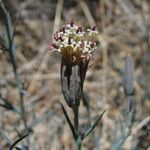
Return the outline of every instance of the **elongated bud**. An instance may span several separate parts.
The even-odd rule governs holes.
[[[125,67],[124,78],[124,87],[125,93],[128,97],[128,95],[133,95],[134,91],[133,85],[134,79],[134,65],[132,57],[129,55],[126,57],[125,63]]]
[[[61,67],[61,82],[62,92],[64,96],[65,101],[67,102],[68,106],[73,107],[71,108],[78,107],[80,104],[80,100],[82,96],[82,87],[84,87],[80,84],[82,84],[81,74],[80,76],[81,72],[80,71],[79,65],[76,64],[70,67],[65,64],[64,60],[62,60]]]

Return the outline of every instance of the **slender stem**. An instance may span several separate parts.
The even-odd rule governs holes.
[[[126,126],[130,128],[132,125],[133,115],[134,111],[134,107],[132,103],[132,96],[131,95],[127,95],[127,99],[126,110],[126,117],[125,115],[126,119],[125,117],[126,121]]]
[[[15,52],[16,51],[14,47],[13,42],[14,31],[12,31],[12,25],[10,16],[6,9],[1,0],[0,0],[0,4],[6,17],[6,23],[5,21],[6,25],[7,34],[9,49],[9,53],[12,64],[13,70],[15,77],[17,87],[19,92],[20,102],[20,110],[21,118],[23,122],[25,130],[25,132],[28,132],[28,127],[25,113],[25,109],[23,96],[23,92],[22,92],[23,90],[22,85],[19,78],[19,74],[18,74],[16,61]],[[29,139],[27,136],[27,142],[29,146]]]
[[[75,107],[74,109],[73,107],[74,117],[74,125],[77,137],[75,142],[76,146],[76,150],[81,150],[82,142],[79,130],[79,107]]]
[[[81,136],[79,136],[76,141],[76,150],[81,150],[82,146],[82,141],[80,137]]]
[[[20,101],[20,110],[21,118],[23,122],[26,134],[27,133],[29,132],[27,122],[25,111],[24,100],[23,96],[23,92],[21,91],[23,91],[21,83],[19,77],[16,64],[15,59],[13,55],[13,53],[12,48],[13,50],[13,46],[12,44],[10,51],[10,55],[12,63],[13,69],[15,76],[17,86],[19,93],[19,95],[20,99],[19,97]],[[27,142],[29,146],[29,137],[25,138],[27,139]]]
[[[75,130],[78,137],[79,134],[79,109],[80,108],[76,107],[73,109],[74,113],[74,120]]]

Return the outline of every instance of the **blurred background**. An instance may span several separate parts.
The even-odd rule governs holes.
[[[63,103],[69,115],[73,120],[73,115],[71,110],[66,104],[61,93],[60,78],[60,56],[56,53],[52,53],[48,50],[48,46],[51,42],[52,36],[59,28],[71,21],[86,28],[90,28],[95,24],[99,32],[98,39],[98,47],[94,54],[94,60],[90,61],[90,66],[88,70],[84,86],[84,90],[89,100],[92,123],[95,119],[104,109],[108,109],[106,113],[93,134],[86,139],[83,144],[83,150],[113,150],[114,138],[116,143],[122,136],[122,125],[125,119],[126,98],[123,87],[123,73],[125,69],[125,57],[130,53],[134,62],[134,85],[133,104],[135,108],[135,112],[134,121],[131,129],[131,133],[126,139],[122,145],[122,150],[150,150],[150,0],[69,0],[3,0],[3,3],[12,20],[12,26],[15,25],[15,31],[13,43],[13,48],[15,52],[15,58],[19,77],[22,84],[22,88],[26,122],[31,133],[28,138],[30,144],[28,149],[35,150],[70,150],[74,149],[74,142],[70,130],[60,107],[59,102]],[[0,150],[6,150],[13,142],[26,133],[23,122],[15,111],[6,107],[7,102],[17,108],[20,106],[20,98],[16,84],[11,57],[7,49],[8,45],[8,41],[6,24],[6,17],[1,5],[0,10],[0,107],[0,136]],[[80,126],[82,127],[87,124],[88,117],[86,109],[81,102],[80,113]],[[17,144],[21,146],[24,141]]]

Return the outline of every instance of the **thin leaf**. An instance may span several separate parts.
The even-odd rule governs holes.
[[[17,147],[14,148],[17,150],[23,150],[21,148]]]
[[[0,106],[5,108],[9,110],[10,110],[14,109],[9,105],[1,104],[0,102]]]
[[[82,138],[83,139],[85,139],[95,128],[99,122],[106,111],[105,109],[100,115],[92,126],[91,126],[83,133]]]
[[[9,110],[13,110],[13,105],[5,99],[1,97],[1,96],[0,94],[0,99],[5,103],[0,103],[0,106],[5,108]]]
[[[62,109],[66,119],[72,132],[74,139],[78,138],[77,137],[77,135],[76,135],[74,127],[70,120],[70,119],[63,105],[61,104]]]
[[[29,133],[27,134],[22,137],[21,137],[13,143],[9,150],[13,150],[13,147],[14,149],[16,145],[22,140],[29,135]]]
[[[16,19],[14,23],[12,34],[12,44],[14,39],[15,36],[16,28],[18,24],[20,17],[20,13],[18,13]]]
[[[1,93],[0,96],[0,100],[1,100],[5,103],[0,103],[0,106],[12,111],[17,112],[19,114],[21,113],[17,110],[18,109],[14,107],[12,103],[11,103],[6,99],[1,96]]]

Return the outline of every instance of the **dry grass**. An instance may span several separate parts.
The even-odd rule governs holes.
[[[124,150],[130,150],[132,145],[137,145],[135,150],[150,150],[149,142],[150,140],[150,130],[148,125],[150,124],[150,75],[149,77],[150,69],[150,53],[149,49],[150,45],[150,8],[150,4],[148,0],[141,0],[129,1],[117,0],[113,1],[109,0],[95,0],[79,1],[60,0],[56,1],[48,0],[27,0],[23,1],[19,0],[5,0],[6,9],[11,12],[11,17],[15,20],[17,12],[21,15],[16,29],[16,33],[14,41],[16,49],[16,54],[18,70],[21,80],[24,84],[26,92],[24,99],[25,107],[29,126],[31,126],[33,132],[30,136],[30,150],[58,150],[60,149],[69,150],[73,149],[73,142],[71,133],[58,103],[60,102],[66,105],[61,92],[59,71],[60,65],[60,57],[56,54],[51,54],[47,49],[51,39],[52,34],[61,26],[73,20],[77,24],[85,26],[85,28],[96,24],[99,31],[99,43],[97,51],[94,54],[94,58],[88,71],[85,83],[84,90],[90,98],[91,112],[92,122],[98,114],[106,107],[108,113],[104,115],[103,120],[96,130],[95,135],[97,145],[101,144],[102,150],[111,149],[112,140],[116,132],[117,119],[120,123],[124,121],[124,112],[126,100],[123,89],[123,74],[125,57],[129,52],[133,56],[135,67],[135,80],[134,85],[135,89],[134,104],[136,108],[135,121],[132,129],[133,133],[128,137],[123,147]],[[24,127],[17,114],[0,107],[0,149],[4,150],[8,148],[8,144],[17,139],[20,134],[24,134]],[[7,99],[16,106],[20,104],[14,76],[8,53],[0,51],[0,92],[1,96]],[[89,150],[94,149],[95,145],[91,136],[84,142],[83,150]],[[82,104],[80,109],[81,125],[85,125],[87,118],[86,110]],[[6,33],[3,22],[5,17],[1,15],[0,24],[0,35],[6,38]],[[71,116],[72,112],[68,109],[67,110]]]

